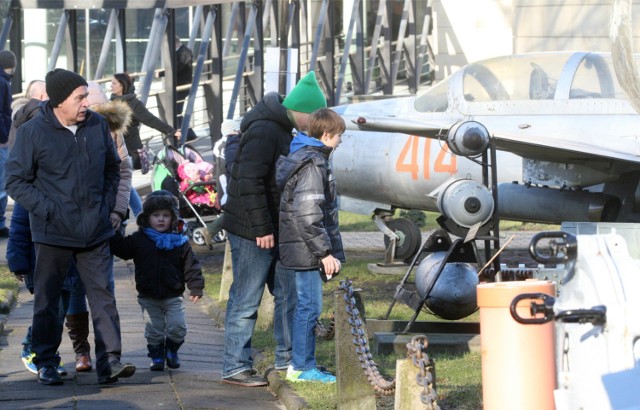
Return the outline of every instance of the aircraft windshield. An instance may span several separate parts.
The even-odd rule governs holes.
[[[574,76],[570,92],[569,98],[573,99],[582,98],[625,98],[624,92],[620,86],[615,76],[612,59],[610,54],[592,54],[587,55],[581,62]]]
[[[439,82],[422,95],[416,98],[414,104],[414,108],[419,112],[445,112],[448,107],[448,100],[447,95],[449,83],[449,78],[448,78]]]

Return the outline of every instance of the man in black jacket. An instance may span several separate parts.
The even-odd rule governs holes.
[[[267,381],[254,370],[251,355],[251,339],[257,317],[257,313],[266,282],[275,299],[274,318],[274,330],[276,342],[275,367],[279,370],[287,370],[291,359],[291,332],[296,296],[294,271],[280,267],[277,242],[280,193],[275,183],[275,164],[279,156],[288,154],[293,129],[305,130],[309,114],[317,109],[326,107],[326,99],[317,82],[314,72],[309,72],[291,91],[285,99],[274,92],[266,94],[261,102],[245,115],[240,126],[242,135],[228,184],[227,198],[222,226],[227,231],[232,251],[233,281],[230,289],[225,321],[225,348],[222,382],[250,387],[267,385]]]
[[[179,37],[175,36],[175,45],[176,49],[175,53],[176,63],[176,86],[191,85],[193,77],[193,55],[192,50],[182,43]],[[183,107],[190,90],[186,89],[187,90],[180,90],[176,92],[176,114],[178,117],[178,122],[177,127],[180,128],[182,121]]]
[[[18,129],[15,143],[6,166],[7,187],[11,197],[29,212],[32,237],[37,254],[34,272],[34,308],[32,330],[32,349],[35,354],[34,362],[38,369],[38,382],[54,386],[63,382],[56,370],[60,359],[55,353],[60,345],[62,329],[58,326],[59,304],[62,287],[70,262],[74,259],[89,300],[96,338],[97,375],[99,383],[113,383],[120,377],[131,377],[135,371],[135,365],[120,363],[121,345],[120,323],[114,295],[109,289],[110,254],[108,240],[114,233],[109,216],[114,207],[119,180],[120,159],[116,151],[105,119],[88,110],[87,83],[81,76],[68,70],[56,69],[47,74],[45,81],[49,101],[41,106],[41,112]]]

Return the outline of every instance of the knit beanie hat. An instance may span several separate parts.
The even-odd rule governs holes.
[[[87,86],[87,83],[83,77],[71,71],[59,68],[57,68],[47,74],[45,78],[46,90],[49,97],[49,102],[53,108],[57,106],[68,98],[72,94],[74,90],[81,86]]]
[[[222,136],[225,136],[234,132],[238,132],[240,128],[240,124],[236,121],[235,120],[227,119],[221,124],[221,127],[220,132]]]
[[[320,108],[326,108],[327,104],[325,96],[318,83],[314,71],[310,71],[306,76],[301,79],[286,97],[281,105],[285,106],[289,110],[305,113],[310,113]]]
[[[150,193],[146,198],[143,204],[143,212],[138,215],[137,222],[138,225],[144,227],[149,227],[149,216],[154,212],[160,210],[170,210],[174,227],[177,226],[179,218],[179,201],[172,193],[166,190],[157,190]]]
[[[15,68],[17,64],[17,61],[15,55],[12,51],[8,50],[3,50],[1,51],[0,52],[0,69]]]

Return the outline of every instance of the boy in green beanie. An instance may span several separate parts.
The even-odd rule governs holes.
[[[233,280],[228,299],[225,322],[225,349],[222,378],[223,382],[247,387],[267,385],[267,380],[255,371],[251,354],[251,340],[265,284],[275,298],[274,319],[274,330],[276,342],[275,365],[276,370],[287,370],[292,356],[291,336],[296,297],[295,275],[294,271],[280,267],[277,241],[280,194],[275,182],[275,162],[280,155],[287,156],[292,138],[292,130],[305,131],[310,112],[327,107],[325,95],[317,82],[315,72],[310,72],[302,78],[285,98],[274,92],[270,92],[250,111],[245,115],[240,126],[242,138],[235,157],[227,187],[227,201],[224,206],[223,228],[227,231],[232,252]]]

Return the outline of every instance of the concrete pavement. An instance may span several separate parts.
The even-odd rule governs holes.
[[[33,298],[23,285],[16,305],[5,319],[4,334],[0,343],[0,406],[2,410],[45,408],[93,409],[156,409],[160,407],[170,409],[285,409],[284,405],[266,388],[244,388],[220,383],[223,351],[223,330],[207,313],[207,301],[194,305],[186,301],[186,316],[189,330],[186,341],[180,351],[182,365],[180,369],[152,372],[148,370],[149,360],[146,356],[146,341],[143,334],[143,322],[140,308],[137,303],[132,264],[116,259],[115,267],[116,293],[122,331],[122,360],[137,365],[136,375],[112,385],[98,385],[95,370],[89,373],[76,373],[73,369],[74,354],[65,330],[60,350],[61,356],[69,372],[61,386],[44,386],[37,383],[36,376],[26,371],[20,359],[21,341],[30,323],[33,306]],[[4,259],[6,240],[0,240],[0,251]]]

